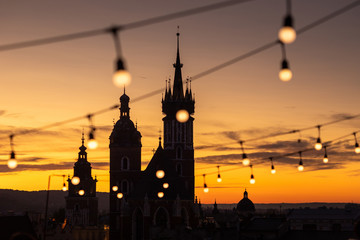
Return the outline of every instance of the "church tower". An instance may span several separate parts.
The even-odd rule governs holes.
[[[183,88],[182,71],[181,69],[183,65],[180,60],[179,45],[179,31],[177,34],[177,50],[176,61],[173,65],[175,69],[175,72],[173,84],[173,89],[171,89],[171,84],[167,85],[166,88],[165,95],[162,101],[162,112],[166,115],[163,119],[164,129],[164,150],[168,153],[169,159],[175,167],[179,180],[183,186],[184,191],[179,193],[181,199],[194,200],[194,159],[193,136],[193,124],[194,118],[191,116],[194,112],[194,106],[195,102],[192,96],[191,86],[189,88],[187,83],[185,94]],[[185,110],[190,115],[188,120],[183,123],[176,120],[176,115],[179,110]]]
[[[141,134],[130,118],[130,110],[129,106],[130,98],[125,93],[125,87],[124,89],[124,93],[120,98],[120,118],[116,123],[110,136],[110,207],[110,239],[122,239],[122,235],[131,227],[131,220],[129,214],[125,212],[124,204],[128,201],[128,197],[131,195],[135,188],[135,184],[139,180],[141,173]],[[121,198],[118,197],[118,193],[122,193]]]
[[[82,144],[79,149],[78,158],[77,162],[74,165],[74,170],[73,179],[76,179],[80,181],[71,181],[69,177],[68,181],[67,179],[69,188],[67,197],[65,197],[66,201],[66,218],[68,223],[73,226],[97,226],[98,210],[98,199],[96,196],[96,182],[98,181],[91,176],[91,164],[87,160],[87,154],[86,149],[87,149],[84,145],[84,134],[82,137]]]

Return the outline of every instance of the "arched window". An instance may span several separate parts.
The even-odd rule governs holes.
[[[128,193],[129,191],[129,184],[127,180],[123,180],[121,183],[121,192],[124,193]]]
[[[176,170],[177,174],[181,176],[182,174],[182,164],[181,163],[177,163],[176,168]]]
[[[121,169],[124,170],[129,170],[129,158],[125,156],[125,158],[124,156],[121,160]]]
[[[163,207],[159,207],[161,208],[158,208],[155,214],[155,226],[161,227],[163,228],[167,228],[168,226],[168,212]]]
[[[182,149],[179,145],[176,149],[176,159],[182,159]]]

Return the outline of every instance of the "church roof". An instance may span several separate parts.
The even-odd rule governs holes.
[[[252,201],[248,198],[248,194],[246,190],[244,192],[244,198],[242,200],[241,199],[237,205],[237,209],[238,213],[245,212],[255,212],[255,207]]]

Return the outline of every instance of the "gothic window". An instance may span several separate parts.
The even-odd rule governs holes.
[[[181,163],[177,163],[176,168],[176,170],[177,174],[181,176],[182,174],[182,164]]]
[[[130,166],[129,162],[129,158],[125,156],[125,158],[124,156],[121,160],[121,169],[124,170],[129,170],[129,164]]]
[[[176,159],[182,159],[182,149],[179,145],[176,150]]]
[[[155,219],[155,224],[157,227],[166,228],[168,224],[168,214],[166,210],[164,208],[160,207],[156,212]]]
[[[127,180],[123,180],[121,183],[121,192],[124,193],[128,193],[129,191],[129,184]]]

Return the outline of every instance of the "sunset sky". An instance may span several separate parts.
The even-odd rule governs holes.
[[[298,151],[313,146],[317,137],[317,128],[301,132],[301,143],[297,142],[299,133],[248,142],[246,140],[271,134],[314,126],[360,113],[358,105],[360,101],[360,47],[360,6],[298,36],[295,42],[286,46],[287,57],[294,76],[290,82],[282,82],[277,78],[282,58],[279,45],[192,82],[192,90],[195,95],[194,133],[196,186],[202,187],[204,173],[210,190],[206,195],[201,188],[196,188],[196,195],[205,203],[235,203],[243,197],[244,187],[248,189],[250,199],[255,203],[302,202],[360,202],[360,155],[354,154],[354,136],[349,136],[345,142],[328,149],[329,163],[322,163],[323,151],[303,152],[304,172],[298,172],[299,155],[273,160],[277,174],[270,174],[270,161],[259,159]],[[87,135],[89,123],[87,118],[58,127],[51,128],[35,133],[16,136],[19,132],[85,115],[118,103],[123,90],[115,87],[112,82],[115,53],[113,39],[110,34],[39,46],[0,52],[0,77],[1,81],[0,108],[0,189],[43,190],[47,188],[47,179],[50,174],[70,175],[81,144],[81,134],[83,127]],[[233,6],[121,32],[120,37],[124,59],[134,79],[125,91],[130,98],[131,120],[137,121],[142,137],[142,161],[144,170],[158,144],[159,131],[162,127],[161,94],[136,102],[131,101],[144,94],[165,87],[165,79],[173,79],[176,48],[176,30],[180,26],[180,49],[184,80],[275,40],[285,14],[285,0],[250,0]],[[123,24],[219,2],[214,0],[90,1],[20,1],[0,2],[0,46],[25,41],[109,27],[115,24]],[[93,117],[99,147],[95,150],[88,150],[88,160],[92,163],[93,174],[98,176],[98,191],[109,191],[109,138],[113,123],[119,119],[118,109]],[[299,29],[355,1],[353,0],[292,0],[295,29]],[[321,139],[326,142],[360,130],[360,117],[321,128]],[[245,140],[245,151],[252,160],[256,184],[250,185],[250,168],[241,166],[242,154],[238,140]],[[18,165],[13,171],[6,166],[10,151],[9,136],[13,132]],[[51,190],[61,190],[62,177],[52,177]],[[216,182],[217,165],[223,170],[221,183]]]

